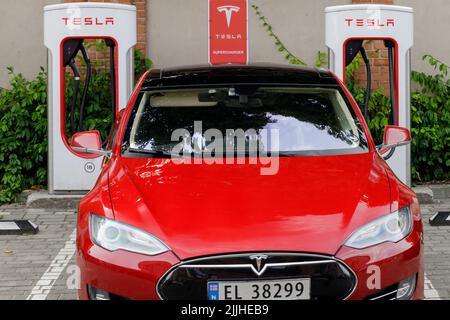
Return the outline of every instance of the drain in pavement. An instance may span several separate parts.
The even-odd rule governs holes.
[[[431,226],[450,226],[450,212],[439,212],[434,215],[434,216],[430,218],[429,222]]]
[[[0,221],[0,236],[3,235],[26,235],[37,234],[39,230],[39,227],[30,221],[28,220],[19,220],[3,221],[4,220]]]

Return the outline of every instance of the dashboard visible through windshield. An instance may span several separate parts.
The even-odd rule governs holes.
[[[306,154],[347,154],[368,152],[367,140],[358,119],[338,88],[278,87],[258,87],[249,85],[238,87],[174,89],[142,92],[137,101],[129,121],[123,143],[123,151],[163,156],[171,154],[184,155],[203,155],[213,152],[215,156],[231,157],[261,153],[295,156]]]

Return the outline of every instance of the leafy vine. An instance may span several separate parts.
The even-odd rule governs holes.
[[[290,64],[303,65],[307,65],[301,59],[294,54],[288,49],[286,47],[280,38],[273,32],[273,28],[271,24],[269,23],[267,19],[262,13],[257,5],[252,5],[253,10],[254,8],[255,13],[259,19],[262,23],[262,25],[266,30],[271,37],[274,38],[276,46],[278,47],[278,51],[285,54],[285,59],[289,61]]]
[[[307,64],[301,59],[287,48],[278,35],[274,33],[272,25],[268,21],[267,17],[265,17],[260,9],[257,5],[252,5],[256,15],[261,22],[263,26],[270,36],[275,40],[275,44],[278,48],[279,52],[284,54],[286,59],[290,64],[306,66]],[[323,67],[327,65],[328,59],[327,53],[319,51],[317,53],[317,59],[315,62],[315,67]]]

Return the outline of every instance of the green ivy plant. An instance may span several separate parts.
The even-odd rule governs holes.
[[[446,180],[450,180],[450,80],[448,77],[449,66],[430,55],[424,55],[423,60],[428,62],[435,70],[437,74],[431,75],[421,72],[412,71],[412,80],[420,86],[420,90],[413,93],[411,98],[412,112],[411,120],[412,126],[412,135],[413,139],[412,146],[412,172],[415,179],[420,182]]]
[[[8,68],[10,79],[10,89],[0,89],[0,204],[15,201],[18,193],[25,189],[35,186],[47,184],[47,76],[43,67],[35,79],[27,80],[20,74],[15,74],[13,68]],[[92,69],[92,76],[88,94],[88,98],[86,107],[85,130],[98,129],[101,133],[102,139],[106,139],[109,133],[111,121],[110,75],[106,69],[97,66]],[[146,69],[151,68],[151,62],[142,52],[135,50],[135,74],[137,79]],[[73,93],[73,77],[67,74],[66,81],[66,105],[70,106],[70,100]],[[89,46],[95,45],[97,51],[102,49],[102,43],[96,41],[89,44]],[[80,88],[85,87],[82,82]],[[70,123],[67,117],[66,124]]]
[[[14,74],[13,68],[7,68],[11,78],[10,82],[11,90],[2,90],[0,96],[0,203],[15,201],[16,193],[24,188],[36,185],[45,184],[47,177],[46,171],[47,149],[47,79],[46,74],[42,68],[35,80],[28,81],[20,74]]]
[[[388,125],[388,122],[391,111],[391,100],[389,96],[386,96],[382,89],[381,89],[371,91],[371,99],[369,100],[368,125],[374,140],[377,145],[381,144],[385,127]],[[361,55],[359,53],[352,62],[346,69],[346,85],[355,100],[360,107],[364,106],[366,94],[366,89],[359,86],[359,85],[355,78],[355,74],[360,68],[363,62]]]
[[[84,112],[85,118],[83,122],[85,131],[92,130],[99,130],[103,141],[107,138],[111,124],[111,105],[110,74],[104,69],[100,69],[92,68],[92,76],[89,87],[87,97],[87,101]],[[69,107],[71,104],[73,93],[73,85],[74,79],[70,74],[66,74],[66,132],[69,139],[71,138],[69,114]],[[79,112],[78,108],[75,112],[76,123],[78,123],[79,116]],[[80,88],[84,88],[84,81],[80,83]],[[81,98],[81,92],[79,96],[77,107],[79,105]]]
[[[315,62],[315,66],[319,68],[322,68],[327,67],[328,63],[328,54],[319,50],[318,52],[317,50],[317,58]]]
[[[136,83],[144,73],[148,70],[152,68],[153,64],[153,62],[148,58],[146,56],[141,50],[134,50],[134,62],[135,66],[134,75],[134,79]]]
[[[306,65],[303,61],[294,54],[288,49],[286,47],[280,38],[273,32],[273,28],[266,17],[263,14],[258,6],[253,4],[252,7],[254,10],[256,15],[259,19],[261,21],[262,25],[266,30],[271,37],[275,40],[275,44],[278,48],[279,49],[277,50],[285,55],[285,59],[291,64],[302,65]]]
[[[370,130],[373,139],[376,145],[378,145],[382,143],[383,136],[385,128],[389,123],[389,118],[391,111],[391,101],[390,97],[386,96],[382,89],[379,89],[371,92],[371,99],[369,100],[368,119],[367,124]],[[350,91],[359,106],[364,106],[366,94],[366,89],[357,86],[353,86]]]
[[[262,25],[269,35],[269,36],[273,38],[276,46],[281,54],[284,54],[285,60],[287,60],[290,64],[306,66],[307,64],[301,59],[287,48],[280,38],[273,30],[273,28],[258,6],[253,4],[252,7],[256,15],[261,22]],[[323,52],[319,51],[317,53],[317,58],[315,62],[315,66],[320,68],[326,66],[328,62],[328,54]]]

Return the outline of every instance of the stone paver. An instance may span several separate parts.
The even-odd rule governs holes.
[[[29,236],[0,236],[0,300],[45,299],[57,300],[76,299],[76,291],[71,283],[75,262],[73,255],[74,237],[74,230],[76,226],[76,214],[74,210],[65,208],[51,209],[27,208],[23,205],[0,206],[0,219],[28,219],[40,226],[40,231],[37,235]],[[450,227],[431,227],[428,222],[429,218],[438,211],[450,211],[450,199],[436,200],[431,204],[425,204],[421,206],[423,215],[425,231],[425,267],[427,278],[425,285],[426,298],[431,299],[442,298],[450,301]]]
[[[69,237],[64,246],[58,253],[54,258],[45,272],[37,283],[36,283],[27,299],[30,300],[45,300],[52,290],[55,291],[56,289],[55,285],[60,278],[63,280],[65,278],[61,275],[66,269],[68,265],[71,261],[75,253],[76,231],[74,229],[72,233]]]
[[[76,291],[67,289],[66,280],[68,276],[66,272],[66,267],[75,264],[73,257],[65,265],[63,257],[56,259],[59,252],[65,245],[76,226],[76,214],[74,210],[57,209],[28,209],[23,206],[0,206],[0,215],[9,220],[28,219],[39,226],[39,234],[31,236],[0,236],[0,300],[25,300],[31,295],[33,290],[41,290],[41,294],[57,299],[61,296],[70,299],[76,299]],[[63,269],[58,279],[40,279],[53,263],[57,264],[53,267],[59,267]],[[34,291],[32,299],[39,299],[38,291]]]
[[[450,211],[450,199],[446,199],[444,200],[437,200],[434,204],[422,205],[421,208],[423,216],[424,225],[425,255],[425,268],[428,278],[442,300],[450,300],[450,227],[433,227],[429,225],[429,218],[439,211]],[[435,298],[435,292],[426,285],[426,296]]]

